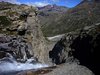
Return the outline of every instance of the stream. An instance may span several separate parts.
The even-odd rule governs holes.
[[[0,59],[0,75],[15,75],[19,72],[27,70],[35,70],[47,67],[50,67],[48,65],[37,62],[33,59],[26,59],[28,60],[24,63],[16,61],[12,56],[12,58],[6,57],[2,59]],[[34,62],[35,62],[35,63],[34,64]]]

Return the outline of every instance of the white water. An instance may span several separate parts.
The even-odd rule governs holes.
[[[48,65],[39,63],[33,64],[29,62],[24,63],[16,62],[14,59],[12,63],[12,59],[11,62],[4,61],[0,61],[0,72],[7,72],[20,71],[24,70],[37,69],[45,67],[48,67]],[[29,58],[29,60],[30,60],[30,59]]]
[[[47,37],[48,40],[53,41],[57,41],[61,39],[64,35],[65,34],[60,34],[62,35],[58,35],[51,37]]]

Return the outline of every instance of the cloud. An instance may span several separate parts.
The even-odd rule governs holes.
[[[14,4],[16,3],[17,4],[22,4],[16,0],[0,0],[0,2],[4,1],[5,2],[15,3]]]
[[[24,4],[31,5],[37,7],[41,7],[45,6],[49,4],[48,2],[33,2],[35,3],[31,2],[26,3]]]
[[[68,0],[52,0],[50,1],[57,2],[64,1],[64,2]]]
[[[59,2],[61,0],[51,0],[54,2]]]
[[[49,3],[45,1],[41,2],[28,2],[23,4],[25,4],[37,7],[42,7],[48,5]],[[0,0],[0,2],[4,1],[5,2],[9,2],[15,4],[22,4],[16,0]]]

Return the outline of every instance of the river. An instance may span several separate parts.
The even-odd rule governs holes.
[[[35,70],[47,67],[49,67],[49,65],[44,64],[37,62],[33,59],[27,59],[27,61],[23,63],[21,62],[16,61],[12,56],[12,58],[6,57],[2,59],[0,59],[0,75],[15,75],[19,72],[29,70]]]

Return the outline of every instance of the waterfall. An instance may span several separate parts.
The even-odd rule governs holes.
[[[20,36],[15,36],[17,37],[11,36],[6,36],[6,37],[2,35],[1,38],[2,38],[0,44],[0,51],[1,53],[0,57],[1,55],[0,62],[0,75],[14,75],[12,74],[8,74],[14,72],[18,72],[28,70],[32,70],[30,69],[35,70],[40,69],[46,67],[48,67],[48,65],[40,63],[41,62],[38,62],[37,58],[35,59],[33,55],[31,43],[27,42],[25,38]],[[6,38],[8,41],[5,41]],[[3,39],[5,40],[2,40]]]
[[[11,55],[10,57],[5,57],[6,58],[0,59],[0,75],[3,75],[2,73],[7,73],[7,72],[17,72],[18,71],[30,70],[33,69],[33,70],[39,69],[44,67],[48,67],[48,65],[45,64],[43,64],[36,61],[35,61],[35,59],[27,59],[27,61],[25,63],[17,62]],[[34,62],[35,62],[35,63]],[[5,74],[4,75],[5,75]],[[8,74],[7,75],[8,75]]]

